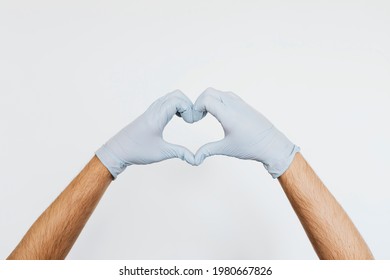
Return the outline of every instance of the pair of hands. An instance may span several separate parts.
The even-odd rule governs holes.
[[[223,92],[209,87],[199,97],[194,104],[181,91],[177,90],[158,99],[139,117],[123,129],[99,149],[96,154],[115,179],[127,166],[134,164],[148,164],[172,158],[179,158],[195,166],[200,165],[206,157],[214,155],[224,155],[244,159],[249,159],[262,162],[273,178],[277,178],[288,168],[299,148],[291,142],[262,115],[246,103],[239,97],[231,92]],[[205,117],[208,111],[222,124],[225,136],[222,140],[205,144],[194,154],[185,147],[167,142],[162,137],[163,131],[165,127],[175,114],[182,117],[188,123],[194,123]]]

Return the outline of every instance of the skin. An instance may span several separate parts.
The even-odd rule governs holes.
[[[284,191],[303,226],[317,254],[320,259],[373,259],[373,255],[349,217],[311,168],[300,153],[297,153],[292,163],[285,173],[281,175],[278,179]],[[64,259],[69,252],[92,213],[112,180],[112,176],[95,155],[81,172],[35,222],[8,258],[9,260],[16,259]]]
[[[45,211],[41,215],[32,226],[14,250],[7,259],[27,259],[31,260],[36,259],[43,259],[47,260],[62,259],[66,257],[95,208],[112,180],[112,176],[106,168],[95,155],[79,174]]]
[[[220,121],[225,130],[225,138],[220,141],[204,145],[195,157],[183,147],[166,143],[162,137],[162,131],[166,124],[178,110],[184,112],[188,111],[187,122],[193,122],[195,115],[190,110],[192,102],[179,91],[173,92],[159,99],[139,118],[118,133],[113,142],[114,150],[119,144],[119,154],[125,153],[125,161],[134,164],[151,163],[174,157],[185,159],[190,163],[195,161],[196,166],[200,164],[206,156],[221,154],[242,158],[242,153],[247,153],[244,148],[245,144],[229,143],[229,140],[246,135],[250,138],[257,137],[258,131],[264,131],[264,125],[267,130],[272,124],[238,97],[230,92],[221,92],[210,87],[199,97],[194,106],[199,108],[198,113],[210,112]],[[373,259],[371,252],[348,216],[301,155],[297,153],[289,167],[278,179],[291,204],[302,224],[316,252],[320,259]],[[64,259],[69,252],[79,235],[113,178],[109,171],[95,155],[81,172],[45,211],[32,226],[12,253],[7,259]],[[244,126],[244,130],[228,117],[232,113],[238,119],[242,110],[250,112],[247,118],[240,119],[239,123],[254,123],[253,127]],[[149,150],[142,150],[145,146],[142,141],[133,141],[141,133],[140,139],[153,139],[152,144],[148,145]],[[129,149],[129,144],[141,143],[137,146]],[[269,147],[271,152],[283,146]],[[243,148],[239,153],[234,153],[238,148]],[[144,158],[151,149],[156,149]],[[110,151],[108,158],[113,157]],[[265,159],[259,158],[260,163]],[[159,124],[161,120],[165,121]]]
[[[368,260],[374,258],[370,250],[360,234],[347,214],[312,169],[300,153],[297,153],[287,171],[282,174],[278,179],[284,191],[299,219],[319,258],[324,259],[336,260],[343,259],[364,259]]]

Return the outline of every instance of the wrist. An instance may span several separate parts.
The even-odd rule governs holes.
[[[288,168],[292,162],[296,153],[300,152],[300,148],[289,140],[283,133],[276,129],[275,129],[272,135],[272,139],[270,144],[268,145],[267,150],[263,156],[261,161],[266,169],[273,178],[277,178],[283,174]]]
[[[101,148],[97,150],[95,154],[102,163],[108,170],[111,174],[114,180],[116,179],[118,175],[124,171],[129,164],[128,164],[115,155],[115,153],[111,151],[107,144],[104,144]]]

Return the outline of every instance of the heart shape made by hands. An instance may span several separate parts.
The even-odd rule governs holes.
[[[163,137],[167,142],[181,145],[187,148],[195,154],[198,149],[205,144],[223,139],[224,135],[224,132],[221,125],[214,117],[206,117],[202,118],[202,122],[199,120],[189,123],[182,121],[185,119],[175,117],[168,123],[163,132]],[[176,114],[180,117],[180,113]]]
[[[256,160],[263,163],[268,172],[275,178],[282,174],[286,169],[299,149],[265,117],[232,92],[222,92],[209,87],[200,95],[194,103],[178,89],[158,99],[139,117],[119,132],[98,150],[96,154],[107,167],[115,179],[129,164],[148,164],[172,158],[179,158],[192,165],[200,165],[208,156],[221,155],[244,159]],[[221,140],[207,143],[201,146],[194,155],[187,147],[165,141],[163,137],[164,129],[175,114],[180,115],[185,122],[192,123],[197,122],[206,116],[207,112],[214,116],[223,127],[224,136]]]
[[[165,102],[171,101],[170,105],[172,109],[176,107],[176,115],[182,118],[185,122],[193,124],[201,120],[209,113],[214,116],[222,126],[224,134],[218,141],[208,141],[200,147],[199,146],[195,154],[189,150],[186,146],[182,146],[168,142],[174,146],[176,145],[179,157],[186,160],[189,163],[193,165],[200,165],[206,157],[218,154],[226,155],[224,150],[227,146],[226,132],[224,124],[224,119],[228,119],[232,117],[227,118],[226,109],[227,109],[226,105],[230,103],[230,99],[237,99],[237,96],[230,92],[222,92],[208,87],[197,99],[195,103],[192,103],[190,99],[179,90],[177,90],[165,96]],[[165,127],[169,121],[172,121],[172,115],[170,115],[169,120],[164,123],[163,134]],[[208,131],[221,131],[215,127]],[[230,115],[236,117],[237,115],[233,113]],[[210,132],[203,134],[206,135],[210,135]],[[191,153],[193,157],[191,160]]]

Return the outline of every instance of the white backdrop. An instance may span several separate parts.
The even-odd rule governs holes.
[[[143,112],[157,98],[178,87],[194,101],[203,90],[210,86],[235,92],[265,115],[294,142],[300,146],[304,155],[351,217],[378,259],[388,259],[390,255],[390,193],[388,181],[390,162],[389,104],[390,98],[390,5],[387,1],[92,1],[11,1],[1,0],[0,8],[0,257],[5,259],[35,220],[82,168],[105,141]],[[70,253],[67,259],[312,259],[316,256],[299,222],[276,180],[271,179],[260,163],[221,157],[208,158],[200,167],[192,167],[177,159],[146,166],[130,166],[110,187]],[[211,115],[190,126],[176,116],[163,133],[166,139],[186,146],[195,152],[205,142],[223,137],[223,130]]]

